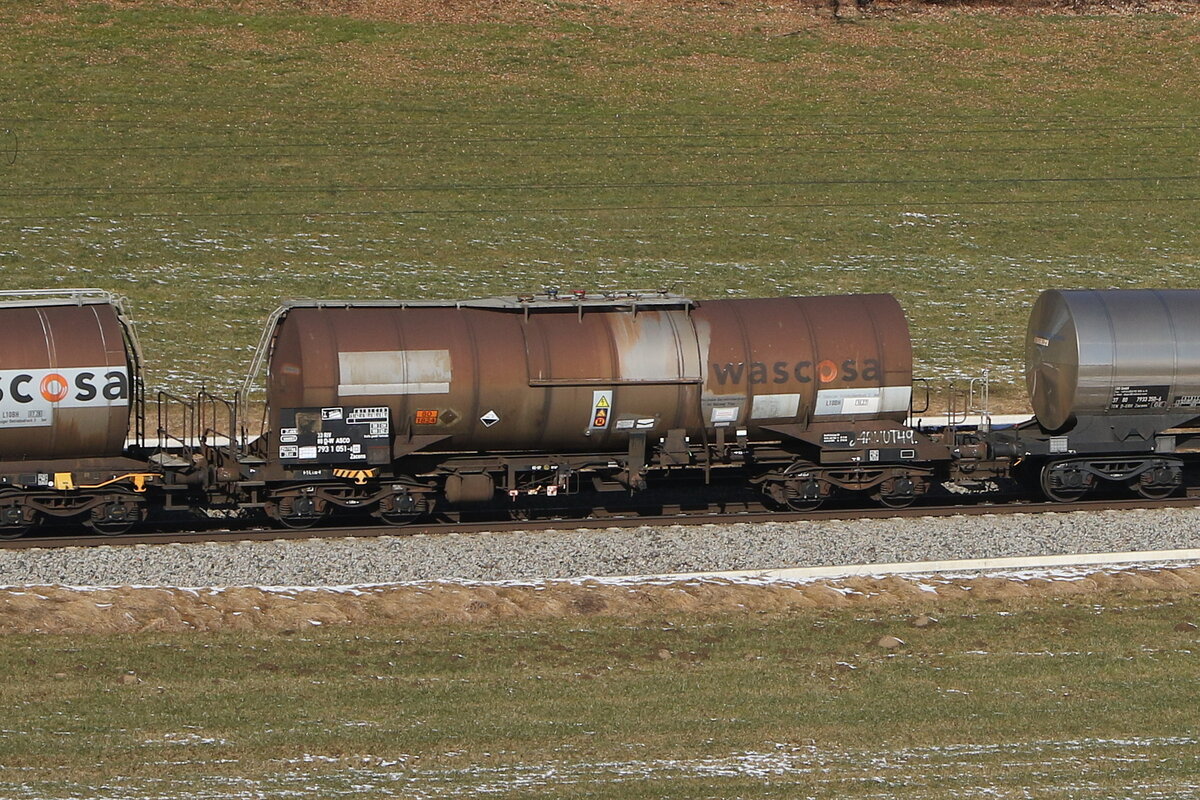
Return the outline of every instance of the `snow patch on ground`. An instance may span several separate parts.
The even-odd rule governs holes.
[[[1036,795],[1108,798],[1194,797],[1200,790],[1200,779],[1165,784],[1149,782],[1142,768],[1166,757],[1200,765],[1199,739],[1192,737],[1124,737],[957,744],[877,750],[843,750],[806,743],[777,742],[765,748],[705,757],[591,761],[566,758],[527,763],[503,763],[503,754],[490,754],[489,763],[425,768],[416,757],[334,756],[307,753],[278,761],[282,769],[259,780],[215,774],[198,785],[157,778],[119,777],[100,785],[41,786],[0,781],[0,794],[14,800],[50,800],[84,796],[98,800],[139,800],[177,796],[183,791],[196,800],[244,800],[287,797],[296,800],[360,796],[421,799],[517,796],[560,792],[565,786],[582,795],[633,782],[661,782],[664,791],[681,780],[702,781],[708,791],[719,791],[724,780],[751,779],[803,791],[852,793],[854,797],[912,797],[923,788],[957,796],[1018,796],[1034,771],[1038,775]],[[1120,785],[1112,791],[1086,779],[1088,775],[1107,777],[1105,785]],[[1045,782],[1052,774],[1072,774],[1070,781]],[[1110,780],[1125,774],[1127,781]]]
[[[300,596],[320,591],[364,597],[378,590],[399,587],[527,588],[539,590],[558,585],[596,585],[621,587],[726,585],[750,587],[787,586],[831,582],[830,588],[842,594],[855,594],[857,590],[839,585],[835,582],[855,578],[880,580],[892,577],[912,581],[920,591],[934,594],[938,592],[937,582],[963,581],[984,576],[1019,582],[1046,581],[1080,581],[1099,575],[1130,574],[1143,571],[1159,571],[1197,567],[1200,561],[1185,561],[1166,563],[1160,561],[1124,563],[1117,565],[1083,565],[1076,567],[1051,567],[1040,569],[991,569],[899,572],[867,571],[828,575],[800,576],[777,575],[770,572],[701,575],[585,576],[539,580],[498,580],[490,581],[447,579],[335,585],[270,585],[178,586],[153,584],[91,585],[35,584],[0,585],[0,589],[16,596],[30,594],[41,599],[49,599],[31,590],[51,586],[78,592],[103,591],[118,589],[168,589],[200,596],[218,596],[232,589],[249,588],[280,596]]]

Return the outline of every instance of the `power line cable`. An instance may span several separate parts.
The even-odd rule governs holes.
[[[1003,177],[999,178],[911,178],[889,179],[810,179],[779,181],[578,182],[519,184],[416,184],[394,185],[244,186],[165,187],[161,186],[129,187],[54,187],[0,192],[0,197],[69,197],[134,195],[145,196],[228,194],[306,194],[383,193],[541,191],[599,189],[774,188],[808,186],[863,186],[1036,184],[1182,182],[1200,180],[1200,175],[1159,175],[1152,176]]]
[[[726,120],[771,119],[779,120],[864,119],[879,122],[880,114],[873,112],[847,112],[810,110],[801,112],[737,111],[722,112],[655,110],[591,110],[513,111],[500,115],[453,107],[404,106],[394,98],[364,103],[319,103],[297,104],[290,95],[282,99],[288,112],[308,114],[324,111],[352,111],[375,110],[395,114],[435,115],[444,118],[470,116],[478,124],[512,124],[512,119],[527,124],[579,124],[598,119],[646,120],[673,119],[707,119]],[[1169,120],[1194,121],[1195,113],[1191,109],[1174,112],[1164,109],[1152,114],[1081,113],[1077,112],[1011,113],[992,111],[917,111],[906,113],[891,112],[882,120],[903,119],[975,120],[998,118],[1012,121],[1058,119],[1111,120],[1114,116],[1146,120]],[[8,103],[27,103],[35,107],[54,105],[134,107],[204,109],[220,108],[262,110],[274,110],[262,102],[234,103],[206,100],[200,101],[193,95],[178,99],[153,99],[141,97],[115,98],[9,98]]]
[[[98,216],[94,214],[52,215],[14,215],[0,216],[2,221],[90,221],[105,223],[115,219],[161,219],[295,217],[313,218],[328,217],[340,218],[398,216],[508,216],[526,214],[548,214],[634,212],[640,213],[693,211],[782,210],[829,210],[863,208],[960,208],[1006,206],[1064,206],[1075,205],[1189,203],[1200,201],[1200,196],[1177,197],[1091,198],[1017,199],[827,203],[780,203],[641,205],[599,206],[564,206],[464,209],[437,209],[419,208],[388,210],[338,211],[305,210],[301,211],[221,212],[127,212]]]
[[[498,136],[465,137],[461,136],[439,137],[435,140],[421,139],[406,140],[410,143],[433,141],[475,142],[482,141],[523,141],[538,142],[568,138],[574,141],[600,141],[617,139],[636,140],[672,138],[758,138],[784,136],[821,137],[920,135],[973,135],[1065,133],[1080,134],[1107,132],[1156,132],[1172,130],[1195,131],[1197,127],[1196,117],[1188,117],[1175,123],[1125,124],[1019,127],[958,127],[876,128],[858,129],[830,128],[819,130],[735,130],[710,134],[694,133],[605,134],[565,137],[558,135],[512,137]],[[140,120],[94,119],[67,120],[51,118],[0,117],[0,122],[9,125],[34,122],[61,125],[67,124],[129,126],[142,130],[186,130],[194,132],[201,128],[192,122],[146,124]],[[404,121],[390,120],[315,121],[302,118],[285,118],[277,120],[279,124],[294,128],[320,129],[335,128],[340,131],[361,127],[375,128],[380,126],[397,127],[405,125]],[[226,126],[217,126],[217,132],[247,132],[243,129]],[[463,122],[461,126],[492,127],[482,122]],[[596,127],[588,123],[589,130]]]
[[[267,152],[247,152],[242,154],[260,158],[285,155],[270,149],[313,149],[323,151],[308,156],[345,157],[360,155],[385,155],[408,156],[405,152],[394,150],[368,150],[391,142],[294,142],[163,145],[123,145],[119,146],[64,148],[24,148],[23,154],[70,155],[110,155],[134,152],[204,153],[211,151],[252,151],[261,149]],[[1114,152],[1112,147],[1101,145],[1089,147],[1029,147],[1025,148],[953,147],[890,147],[810,148],[768,147],[740,150],[731,150],[715,143],[704,145],[688,145],[692,148],[722,149],[720,155],[779,153],[824,155],[849,153],[866,155],[896,153],[919,154],[1072,154],[1102,152]],[[573,149],[557,153],[540,148],[533,152],[494,149],[474,152],[474,154],[510,154],[516,157],[543,157],[548,154],[587,157],[603,156],[614,157],[635,155],[639,157],[678,155],[678,148],[653,152],[622,150],[605,151]],[[1196,145],[1174,145],[1139,141],[1128,143],[1137,150],[1133,155],[1182,152],[1197,153]],[[454,144],[450,142],[437,141],[430,144]],[[338,152],[334,148],[341,148],[346,152]]]

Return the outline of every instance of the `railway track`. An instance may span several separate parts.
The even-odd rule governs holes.
[[[316,539],[321,538],[370,538],[386,536],[427,536],[569,529],[573,530],[740,523],[777,523],[813,521],[996,515],[1111,511],[1200,507],[1200,495],[1153,501],[1141,499],[1099,499],[1069,502],[1020,502],[917,506],[900,509],[844,507],[795,512],[752,510],[732,513],[688,512],[645,514],[634,513],[584,518],[553,517],[544,519],[432,522],[399,527],[382,525],[323,526],[297,530],[253,527],[214,528],[206,531],[176,530],[144,531],[112,536],[47,533],[20,539],[0,540],[0,550],[47,549],[58,548]]]

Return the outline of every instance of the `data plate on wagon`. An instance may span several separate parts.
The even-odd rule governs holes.
[[[334,407],[281,409],[277,456],[283,465],[316,465],[386,464],[391,460],[391,432],[389,407]]]

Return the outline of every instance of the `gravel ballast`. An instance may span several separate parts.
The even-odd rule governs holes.
[[[1056,513],[714,525],[379,537],[199,544],[146,545],[0,551],[0,585],[140,586],[329,586],[435,580],[483,581],[641,575],[899,562],[1200,548],[1200,509]]]

